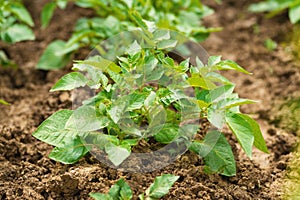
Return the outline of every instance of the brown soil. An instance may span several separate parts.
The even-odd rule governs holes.
[[[70,4],[65,11],[57,11],[51,24],[45,31],[39,28],[39,15],[41,7],[46,1],[26,1],[36,23],[35,32],[38,40],[10,45],[0,43],[1,47],[20,67],[16,70],[0,68],[0,97],[10,102],[10,106],[0,105],[0,199],[88,199],[89,192],[105,192],[121,177],[125,178],[133,189],[135,198],[151,184],[156,176],[165,173],[171,173],[181,176],[165,199],[278,199],[282,192],[282,181],[290,154],[296,142],[295,132],[278,128],[272,123],[274,108],[277,102],[289,97],[300,95],[296,93],[300,82],[300,69],[281,45],[273,52],[268,51],[263,45],[264,39],[271,38],[278,42],[283,42],[287,32],[292,29],[285,14],[271,19],[266,19],[261,15],[250,14],[246,11],[249,1],[243,0],[239,1],[227,0],[221,5],[206,1],[216,10],[216,14],[207,18],[205,23],[210,26],[220,26],[225,28],[222,32],[212,34],[203,45],[211,55],[220,54],[225,58],[234,60],[254,74],[250,76],[230,72],[225,74],[237,84],[237,91],[242,97],[260,100],[258,104],[243,107],[242,111],[251,114],[260,124],[268,146],[270,154],[263,154],[254,149],[253,160],[248,159],[236,143],[236,139],[230,134],[226,134],[233,148],[237,162],[237,175],[233,177],[226,177],[219,175],[208,175],[203,172],[203,162],[195,154],[187,153],[182,156],[174,163],[161,170],[143,174],[133,173],[126,173],[109,168],[91,156],[84,157],[79,163],[72,165],[64,165],[51,160],[47,156],[52,147],[35,139],[31,135],[38,125],[50,115],[61,108],[71,108],[71,102],[69,93],[48,93],[50,88],[58,78],[67,73],[68,69],[59,71],[45,72],[35,70],[34,66],[46,45],[54,39],[65,39],[69,37],[76,19],[80,16],[85,16],[91,14]],[[85,57],[86,53],[75,55],[76,59]]]

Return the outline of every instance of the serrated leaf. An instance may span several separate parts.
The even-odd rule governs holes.
[[[76,162],[81,158],[87,153],[88,153],[88,150],[82,142],[81,138],[78,135],[76,138],[70,141],[61,147],[55,147],[51,152],[49,155],[49,158],[62,163],[67,164],[72,164]]]
[[[60,40],[56,40],[48,45],[47,47],[40,58],[37,65],[37,69],[48,70],[60,69],[62,68],[69,62],[70,58],[70,54],[59,54],[57,53],[66,47],[66,43],[64,41]]]
[[[66,139],[65,138],[74,136],[74,132],[70,132],[66,130],[65,129],[65,125],[70,117],[73,113],[73,111],[71,110],[61,110],[53,114],[42,123],[32,135],[36,138],[44,142],[54,146],[63,147],[63,143]]]
[[[175,176],[170,174],[164,174],[161,176],[156,177],[154,183],[151,184],[149,188],[145,191],[147,197],[158,199],[162,197],[167,194],[174,183],[178,180],[179,176]]]
[[[110,120],[105,116],[101,116],[95,108],[96,107],[92,106],[85,105],[76,109],[70,117],[66,123],[66,124],[65,128],[71,130],[83,132],[95,131],[101,129],[105,127],[109,124]]]
[[[109,160],[116,166],[118,166],[128,157],[129,157],[131,152],[126,148],[112,144],[112,143],[105,145],[105,151],[108,155]]]
[[[72,72],[68,74],[63,76],[51,89],[50,92],[58,91],[71,90],[77,88],[82,87],[86,85],[88,81],[87,79],[82,73],[78,72]]]
[[[131,200],[133,195],[132,196],[132,191],[129,185],[125,182],[123,178],[122,178],[116,182],[116,184],[111,187],[108,194],[114,199]]]
[[[50,2],[46,4],[43,8],[41,14],[41,20],[42,28],[46,28],[48,25],[53,15],[53,13],[56,7],[56,4],[54,2]]]
[[[196,141],[191,144],[190,149],[199,155],[204,158],[205,164],[208,167],[209,171],[216,173],[221,173],[222,175],[229,176],[234,176],[236,173],[236,166],[234,156],[231,147],[227,141],[224,135],[217,131],[209,131],[205,137],[203,142],[198,142]]]

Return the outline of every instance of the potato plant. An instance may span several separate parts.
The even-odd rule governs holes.
[[[287,9],[288,9],[288,12],[289,18],[292,24],[295,24],[299,22],[300,20],[300,1],[298,0],[266,0],[261,2],[253,4],[249,7],[249,10],[253,12],[269,12],[268,16],[270,16],[270,17],[282,12]]]
[[[170,49],[179,48],[186,42],[176,34],[172,37],[173,33],[167,30],[161,30],[148,24],[143,29],[133,31],[134,40],[131,44],[123,38],[115,41],[123,51],[116,50],[116,46],[108,45],[105,51],[100,45],[96,47],[101,55],[94,55],[83,61],[76,61],[73,67],[74,71],[64,76],[52,87],[51,91],[66,91],[84,87],[97,91],[94,96],[85,100],[76,110],[61,110],[55,113],[43,122],[33,134],[33,136],[55,147],[50,154],[50,158],[63,163],[71,164],[76,162],[95,147],[106,153],[108,158],[114,166],[119,166],[131,155],[133,147],[138,145],[142,140],[146,141],[153,140],[157,143],[165,145],[180,141],[187,143],[190,150],[198,154],[204,159],[206,166],[206,171],[212,173],[220,173],[227,176],[231,176],[236,174],[235,160],[231,148],[224,135],[220,131],[214,130],[207,133],[203,140],[194,139],[199,129],[200,124],[187,122],[197,119],[207,119],[212,125],[220,130],[225,124],[231,129],[245,153],[251,158],[253,145],[263,152],[268,152],[267,148],[258,124],[252,118],[247,115],[240,113],[238,106],[255,102],[251,100],[240,98],[234,91],[234,84],[217,72],[221,70],[233,70],[247,74],[251,74],[232,60],[221,60],[221,56],[211,56],[205,65],[197,56],[193,65],[188,57],[180,62],[169,56]],[[189,95],[184,91],[191,90],[193,94]],[[115,59],[108,60],[115,53]],[[121,40],[125,43],[118,44]]]
[[[35,38],[34,34],[31,29],[34,25],[33,21],[29,13],[20,0],[9,1],[5,0],[0,0],[0,40],[1,40],[8,43],[14,43],[26,40],[34,40]]]
[[[192,0],[186,1],[182,0],[162,1],[155,1],[137,0],[129,1],[117,0],[109,1],[77,0],[54,0],[46,4],[41,15],[42,27],[46,27],[51,19],[53,12],[57,7],[64,9],[68,2],[74,2],[77,6],[94,10],[96,14],[94,18],[80,18],[75,25],[74,31],[71,37],[68,41],[57,40],[50,43],[37,64],[37,68],[45,70],[59,69],[65,66],[70,60],[70,56],[75,52],[82,47],[93,47],[97,45],[102,41],[123,31],[139,28],[145,29],[154,25],[160,28],[164,28],[178,31],[187,36],[197,41],[202,41],[207,38],[210,32],[214,32],[220,30],[220,28],[206,28],[200,23],[203,17],[213,13],[213,10],[203,5],[197,0]]]
[[[175,176],[170,174],[164,174],[161,176],[156,177],[153,183],[146,189],[145,193],[140,194],[139,197],[140,200],[156,200],[161,198],[168,193],[173,184],[178,180],[179,176]],[[132,191],[130,187],[124,180],[125,179],[121,179],[116,182],[116,184],[112,186],[108,193],[109,194],[95,193],[91,193],[90,196],[96,200],[117,200],[115,199],[131,200],[133,196]]]

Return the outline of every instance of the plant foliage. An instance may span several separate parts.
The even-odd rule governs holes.
[[[145,193],[139,195],[139,199],[142,200],[157,200],[159,199],[168,193],[173,184],[178,180],[179,176],[175,176],[170,174],[164,174],[161,176],[156,177],[153,183],[146,189]],[[124,180],[125,179],[121,179],[117,181],[115,185],[113,185],[107,194],[97,193],[91,193],[90,196],[96,200],[116,200],[120,199],[125,200],[131,200],[133,196],[132,191],[130,187]]]
[[[295,24],[299,22],[300,20],[300,1],[298,0],[266,0],[261,2],[253,4],[249,7],[249,10],[253,12],[269,12],[268,16],[273,16],[278,14],[287,9],[288,9],[288,13],[291,23]]]
[[[35,38],[34,34],[31,29],[34,25],[34,23],[29,13],[25,7],[20,0],[9,1],[5,0],[0,0],[0,40],[1,40],[8,43],[14,43],[26,40],[34,40]]]
[[[160,1],[137,0],[129,1],[118,0],[108,1],[102,1],[72,0],[77,6],[95,10],[96,16],[92,18],[80,18],[75,25],[74,31],[71,37],[68,41],[55,41],[50,44],[44,52],[37,65],[37,68],[47,70],[63,68],[70,59],[70,55],[77,51],[80,47],[93,47],[97,45],[102,41],[123,31],[132,30],[138,28],[145,30],[149,27],[155,26],[159,28],[169,29],[177,31],[197,41],[202,41],[207,38],[210,32],[214,32],[220,30],[220,28],[205,28],[201,23],[202,18],[213,13],[211,9],[202,4],[197,0],[183,1],[185,0]],[[62,9],[66,7],[68,0],[54,0],[45,5],[41,15],[42,25],[45,29],[52,17],[54,10],[58,7]]]
[[[226,124],[233,132],[246,154],[252,158],[252,145],[264,152],[268,152],[258,124],[253,119],[239,111],[239,105],[254,103],[252,100],[240,98],[233,92],[235,85],[217,72],[221,70],[233,70],[248,74],[250,73],[231,60],[221,60],[221,56],[213,56],[208,59],[208,64],[204,64],[196,57],[196,65],[192,65],[188,59],[178,63],[166,54],[171,47],[180,46],[180,40],[171,40],[169,31],[156,29],[152,31],[145,32],[141,30],[135,33],[141,36],[141,40],[135,40],[125,48],[125,53],[117,56],[116,60],[111,61],[99,55],[95,55],[84,61],[77,61],[73,67],[74,71],[64,76],[52,87],[51,91],[62,91],[85,87],[99,91],[92,97],[84,101],[82,105],[74,110],[62,110],[55,113],[42,123],[33,134],[36,138],[55,146],[50,155],[52,159],[69,164],[76,162],[90,150],[89,145],[95,145],[107,154],[111,162],[116,166],[120,165],[124,160],[130,156],[132,147],[145,138],[152,138],[162,144],[169,144],[180,138],[193,137],[197,132],[199,125],[194,126],[181,124],[182,120],[206,118],[211,124],[220,129]],[[194,140],[189,149],[203,157],[207,167],[207,171],[220,173],[229,177],[236,173],[234,157],[230,146],[221,132],[214,131],[208,133],[203,141]],[[183,92],[187,88],[194,88],[195,92],[194,96],[190,97]],[[142,48],[143,43],[147,43],[147,48]],[[191,136],[184,135],[189,131]]]

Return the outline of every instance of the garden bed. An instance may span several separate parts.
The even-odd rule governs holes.
[[[232,147],[237,161],[237,175],[233,177],[226,177],[219,175],[208,175],[203,172],[203,162],[195,154],[187,153],[182,156],[174,163],[163,169],[144,174],[123,172],[107,167],[92,156],[88,156],[80,160],[77,164],[69,165],[64,165],[51,160],[47,157],[52,147],[32,137],[32,133],[42,121],[60,108],[72,108],[71,95],[66,92],[49,93],[49,89],[62,75],[66,74],[69,70],[45,72],[35,70],[35,64],[47,44],[54,39],[67,39],[72,31],[72,27],[79,16],[92,14],[70,4],[65,11],[58,10],[50,26],[45,30],[40,29],[39,14],[45,1],[27,1],[28,7],[32,14],[36,24],[35,33],[37,37],[36,41],[22,42],[12,46],[0,42],[1,48],[20,66],[17,70],[0,68],[0,97],[12,104],[10,106],[0,105],[0,199],[87,199],[90,192],[106,192],[118,179],[123,177],[133,189],[135,198],[151,184],[156,176],[165,173],[169,173],[181,176],[168,193],[163,199],[278,199],[283,192],[283,179],[291,152],[297,141],[295,132],[277,127],[274,120],[278,103],[286,99],[299,96],[300,70],[290,53],[286,52],[286,48],[280,46],[272,52],[265,48],[264,41],[269,38],[282,43],[288,38],[287,31],[292,29],[285,15],[280,15],[270,20],[259,15],[246,12],[249,1],[223,1],[222,6],[209,2],[217,13],[205,19],[205,23],[210,26],[220,26],[224,28],[220,33],[214,33],[201,45],[212,55],[221,54],[224,58],[233,60],[254,74],[251,76],[230,72],[224,75],[237,84],[237,92],[244,98],[259,100],[257,104],[242,107],[243,112],[248,113],[259,122],[269,150],[271,154],[264,154],[254,149],[252,161],[245,156],[232,134],[226,134]],[[77,60],[85,57],[89,51],[84,50],[74,56]]]

